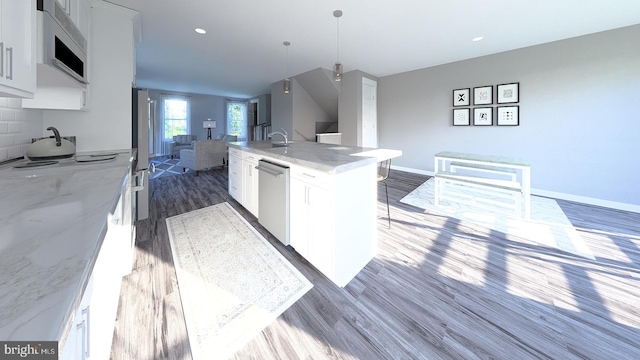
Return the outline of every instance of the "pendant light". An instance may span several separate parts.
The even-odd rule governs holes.
[[[289,72],[288,65],[288,47],[292,44],[288,41],[284,41],[283,43],[285,47],[285,52],[286,72],[285,76],[287,76],[284,80],[283,85],[283,89],[285,94],[289,94],[290,92],[290,80],[288,76]]]
[[[343,14],[342,10],[334,10],[333,15],[337,21],[337,59],[335,64],[333,74],[334,72],[334,80],[337,81],[341,81],[342,75],[342,66],[340,62],[339,55],[340,55],[339,50],[339,19]]]

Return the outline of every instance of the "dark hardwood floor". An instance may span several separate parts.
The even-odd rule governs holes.
[[[124,278],[111,355],[112,359],[191,359],[165,222],[167,217],[226,201],[236,209],[315,285],[310,291],[235,355],[237,359],[640,359],[640,214],[626,212],[562,201],[558,202],[596,257],[593,261],[462,221],[400,203],[400,199],[426,180],[426,176],[392,170],[388,183],[392,222],[388,230],[384,185],[379,185],[378,255],[344,288],[338,288],[296,253],[283,246],[259,225],[257,220],[227,194],[227,169],[215,169],[199,173],[162,177],[150,181],[151,198],[149,219],[139,222],[137,246],[132,273]]]

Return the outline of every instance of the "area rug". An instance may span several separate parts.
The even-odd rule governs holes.
[[[194,359],[228,359],[314,286],[296,269],[262,236],[226,202],[225,202],[166,219],[188,335]]]
[[[554,248],[590,259],[595,260],[594,256],[579,234],[575,229],[555,200],[536,196],[531,196],[531,219],[517,218],[513,213],[497,208],[477,207],[472,205],[449,201],[441,200],[439,206],[434,205],[434,179],[432,177],[399,201],[426,210],[438,212],[461,220],[468,221],[501,232],[529,240],[537,244]],[[473,197],[473,190],[468,187],[454,185],[447,189],[462,192],[468,197]]]
[[[180,163],[180,158],[172,158],[169,156],[159,156],[149,159],[149,178],[152,179],[162,177],[177,175],[183,174],[183,168]],[[191,172],[192,170],[186,168],[187,172]]]

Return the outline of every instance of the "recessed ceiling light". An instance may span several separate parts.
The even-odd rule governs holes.
[[[206,34],[206,30],[205,30],[201,28],[196,28],[195,31],[196,32],[199,34]]]
[[[481,36],[479,36],[474,38],[471,40],[475,42],[483,40],[483,37]]]

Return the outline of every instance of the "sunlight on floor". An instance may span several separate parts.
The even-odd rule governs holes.
[[[558,249],[593,260],[593,255],[555,200],[536,196],[531,197],[531,218],[527,219],[507,213],[502,208],[477,207],[472,204],[460,202],[442,201],[438,207],[434,203],[433,177],[431,178],[399,201],[427,210],[441,213],[461,220],[466,221],[504,233],[527,239],[541,245]],[[468,189],[463,186],[458,186],[458,191],[473,199],[474,193],[472,189]]]

